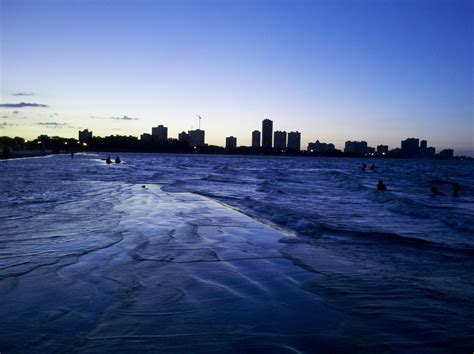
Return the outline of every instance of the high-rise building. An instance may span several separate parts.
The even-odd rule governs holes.
[[[275,131],[274,134],[274,148],[277,149],[282,150],[286,149],[287,141],[287,135],[286,131]]]
[[[401,150],[402,156],[407,157],[414,157],[418,156],[419,152],[419,139],[417,138],[408,138],[402,141],[401,142]]]
[[[237,145],[237,138],[232,136],[226,138],[226,149],[236,149]]]
[[[255,149],[261,148],[260,147],[260,143],[261,135],[260,131],[256,130],[255,129],[252,133],[252,148]]]
[[[420,143],[420,149],[422,150],[426,150],[427,148],[427,141],[425,140],[421,140]]]
[[[163,126],[164,125],[160,125],[157,127],[152,127],[152,140],[155,142],[166,142],[168,138],[168,128]]]
[[[204,146],[205,144],[205,131],[200,129],[195,129],[197,130],[192,130],[188,131],[189,139],[189,144],[194,147]]]
[[[93,132],[88,130],[89,129],[85,129],[83,130],[78,132],[78,138],[80,142],[84,142],[92,138],[93,136]]]
[[[367,154],[368,150],[367,142],[365,141],[346,141],[345,144],[344,152],[359,155],[363,155]]]
[[[301,150],[301,136],[300,132],[296,131],[297,132],[289,132],[288,135],[288,142],[287,144],[288,150],[299,151]]]
[[[273,122],[268,119],[264,119],[262,123],[262,147],[265,148],[269,149],[273,146],[272,142],[273,128]]]

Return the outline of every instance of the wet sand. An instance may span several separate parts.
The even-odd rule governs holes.
[[[111,220],[110,228],[121,235],[102,246],[78,256],[67,257],[3,279],[0,286],[1,301],[10,306],[0,306],[0,316],[7,320],[0,324],[0,351],[5,352],[195,352],[287,352],[342,351],[346,345],[337,341],[344,319],[342,313],[325,306],[316,294],[304,290],[303,284],[318,281],[321,275],[298,266],[281,251],[291,237],[221,204],[201,196],[187,193],[166,193],[157,186],[125,185],[110,185],[110,191],[117,200],[110,215],[120,215],[119,220]]]

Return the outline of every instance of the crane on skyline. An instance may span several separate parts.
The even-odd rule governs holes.
[[[202,117],[200,115],[196,114],[197,118],[198,116],[199,122],[199,131],[200,129],[200,125]]]

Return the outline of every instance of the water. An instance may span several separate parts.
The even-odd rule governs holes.
[[[79,155],[73,160],[65,156],[10,161],[0,165],[0,220],[2,232],[0,236],[0,315],[11,320],[0,327],[0,349],[27,352],[27,348],[88,351],[134,350],[197,351],[312,351],[321,350],[373,352],[439,351],[470,352],[474,346],[474,275],[474,163],[466,161],[376,160],[377,170],[362,172],[359,165],[368,160],[283,157],[121,154],[123,164],[107,166],[97,155]],[[456,181],[462,186],[460,197],[452,197],[449,184],[438,184],[444,196],[429,195],[432,180]],[[382,178],[389,190],[381,193],[374,186]],[[144,315],[159,305],[167,308],[154,315]],[[216,325],[221,313],[226,313],[226,324]],[[181,334],[180,347],[170,337]],[[27,347],[18,344],[28,336]],[[209,297],[209,307],[202,301]],[[217,332],[223,339],[215,339]]]

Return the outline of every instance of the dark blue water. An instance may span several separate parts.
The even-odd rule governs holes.
[[[119,242],[123,236],[120,228],[111,228],[104,233],[103,225],[90,223],[91,219],[105,219],[115,202],[111,189],[119,191],[123,184],[157,184],[163,191],[173,194],[188,192],[198,194],[232,207],[258,221],[295,237],[284,238],[281,253],[295,265],[319,277],[299,283],[301,289],[318,295],[327,306],[345,315],[339,339],[358,351],[394,352],[425,351],[471,352],[474,345],[474,163],[467,161],[377,160],[322,158],[122,154],[122,165],[107,166],[95,156],[78,156],[73,161],[63,157],[8,162],[8,167],[2,166],[0,172],[2,204],[0,208],[0,220],[4,234],[0,240],[1,276],[17,276],[47,262],[39,255],[45,252],[52,264],[66,248],[69,257],[78,256]],[[58,235],[68,234],[60,243],[50,243],[51,229],[47,236],[48,242],[42,242],[41,233],[34,235],[34,252],[31,247],[33,230],[43,223],[53,223]],[[458,182],[461,186],[460,197],[452,197],[450,185],[439,181]],[[376,171],[361,171],[361,162],[376,163]],[[430,188],[434,182],[445,196],[431,196]],[[386,192],[377,191],[375,187],[379,179],[383,179],[388,188]],[[23,251],[22,261],[14,256],[20,247]],[[86,240],[77,237],[77,233],[93,235]]]

